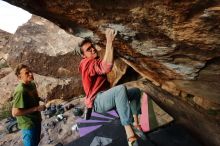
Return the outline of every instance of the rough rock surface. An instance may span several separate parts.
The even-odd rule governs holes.
[[[7,45],[9,49],[8,53],[7,62],[13,69],[20,63],[23,63],[29,66],[33,72],[39,74],[35,76],[36,82],[39,86],[38,88],[40,96],[49,100],[55,98],[68,99],[83,93],[82,85],[80,76],[77,68],[80,60],[81,59],[79,55],[77,55],[77,51],[78,43],[83,39],[78,37],[73,36],[67,33],[62,29],[45,19],[37,16],[33,16],[33,18],[28,22],[19,28],[14,35],[9,38]],[[4,104],[10,97],[10,95],[14,88],[17,82],[17,80],[13,73],[8,76],[0,80],[2,85],[0,89],[4,95],[1,96],[1,104]],[[1,68],[2,76],[5,75]]]
[[[1,93],[0,98],[1,96],[0,101],[0,107],[4,106],[2,105],[11,100],[11,96],[14,89],[18,82],[17,78],[13,72],[10,73],[4,77],[0,79],[0,95]]]
[[[94,37],[101,47],[104,43],[104,38],[103,31],[108,27],[118,30],[118,35],[114,45],[115,45],[117,57],[121,57],[125,63],[131,67],[143,77],[151,82],[148,83],[156,86],[161,90],[155,90],[161,95],[171,97],[168,101],[163,98],[154,98],[159,104],[167,109],[173,114],[174,118],[180,121],[200,138],[201,142],[208,146],[211,145],[216,146],[220,145],[220,126],[219,122],[220,116],[220,97],[219,99],[220,89],[219,83],[220,75],[220,15],[220,0],[188,0],[184,1],[172,0],[154,0],[156,1],[148,0],[128,1],[120,0],[116,1],[104,0],[69,0],[65,1],[57,0],[38,1],[24,0],[20,1],[14,0],[5,0],[12,4],[23,8],[33,13],[48,19],[52,21],[73,35],[82,37],[87,36]],[[149,86],[145,85],[145,89],[153,96],[157,96],[154,91],[149,90]],[[91,32],[81,33],[85,28],[91,30]],[[203,126],[197,126],[201,122]],[[43,56],[38,56],[43,60]],[[186,117],[184,121],[181,117]]]
[[[6,61],[7,58],[8,46],[7,46],[9,42],[10,38],[10,37],[13,35],[9,33],[2,30],[0,30],[0,59],[5,59]]]
[[[4,67],[0,69],[0,79],[4,77],[13,71],[12,70],[10,67]]]
[[[48,100],[55,99],[70,99],[75,97],[76,96],[80,95],[80,91],[82,91],[82,87],[78,85],[81,84],[81,80],[80,78],[76,79],[69,78],[63,79],[56,78],[44,76],[36,74],[34,74],[35,81],[40,98],[41,97]],[[15,88],[19,81],[13,71],[11,73],[1,79],[0,80],[0,107],[5,103],[10,100],[10,98]]]
[[[37,16],[33,16],[33,17],[30,21],[19,28],[10,40],[9,44],[10,46],[10,50],[8,60],[9,64],[14,68],[17,64],[21,63],[25,63],[31,67],[33,71],[37,73],[42,75],[58,77],[62,78],[75,76],[73,77],[79,78],[79,74],[77,69],[79,62],[81,58],[77,55],[76,51],[78,44],[82,39],[78,37],[74,37],[47,20]]]

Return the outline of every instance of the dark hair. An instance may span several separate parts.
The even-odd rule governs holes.
[[[16,76],[20,75],[20,71],[24,68],[30,68],[28,66],[23,64],[19,64],[19,66],[18,64],[15,70],[15,74]]]
[[[90,38],[86,38],[79,44],[80,50],[80,54],[83,55],[83,53],[82,46],[87,43],[89,43],[93,44],[93,43]]]

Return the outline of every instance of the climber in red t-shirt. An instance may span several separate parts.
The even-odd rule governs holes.
[[[115,37],[117,33],[114,29],[107,29],[105,33],[107,41],[106,46],[105,54],[103,59],[99,58],[97,50],[94,46],[90,40],[86,39],[80,44],[80,50],[82,58],[83,58],[80,63],[79,70],[82,76],[82,81],[84,90],[86,94],[85,101],[86,106],[88,110],[87,114],[94,110],[95,112],[102,113],[106,112],[114,108],[116,109],[119,115],[121,122],[125,129],[127,136],[129,145],[137,145],[137,138],[138,136],[144,139],[147,139],[141,130],[139,125],[138,114],[140,114],[140,103],[141,91],[137,88],[128,89],[123,85],[121,85],[110,88],[109,83],[107,79],[107,75],[112,69],[113,64],[114,60],[113,56],[114,50],[112,44]]]

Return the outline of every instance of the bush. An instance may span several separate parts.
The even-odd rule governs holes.
[[[1,64],[0,65],[0,69],[3,68],[4,68],[8,67],[7,63],[3,63]]]
[[[0,59],[0,69],[3,68],[9,67],[5,59],[1,58]]]
[[[11,114],[12,104],[9,102],[8,102],[4,104],[0,110],[0,120],[4,119],[10,116],[11,116]]]

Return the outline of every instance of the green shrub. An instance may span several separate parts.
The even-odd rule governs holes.
[[[2,58],[0,58],[0,70],[2,68],[9,67],[6,60]]]
[[[11,114],[12,104],[9,102],[8,102],[4,104],[0,110],[0,120],[1,120],[10,116],[11,116]]]
[[[3,68],[4,68],[8,67],[7,63],[0,63],[0,69]]]

